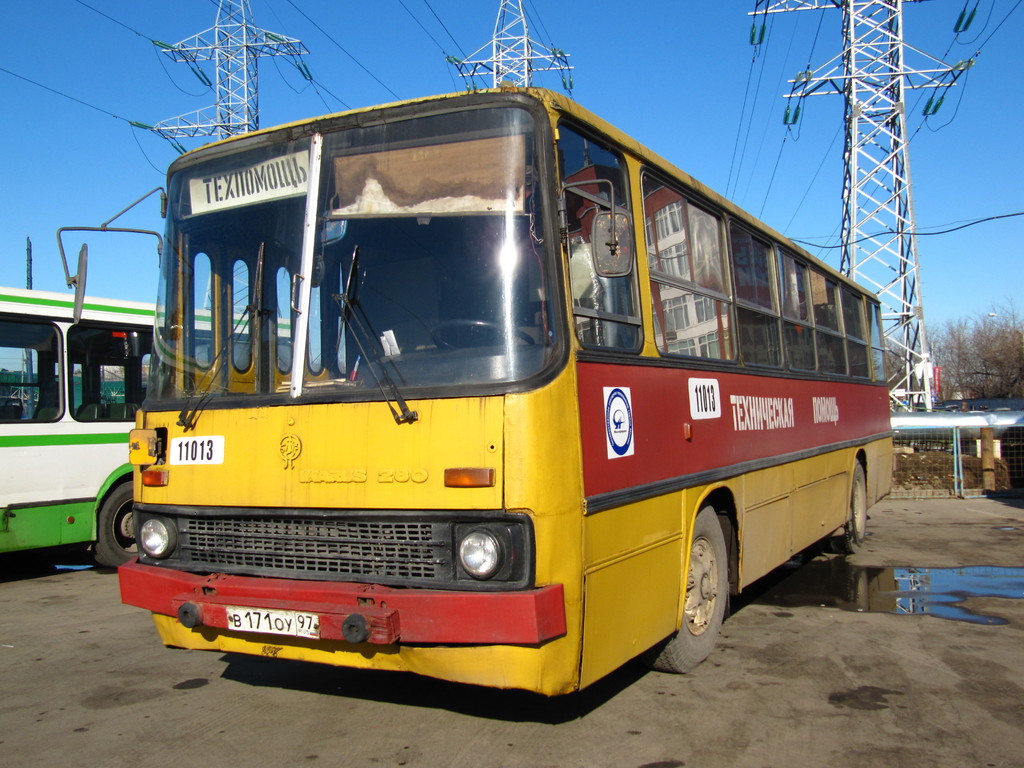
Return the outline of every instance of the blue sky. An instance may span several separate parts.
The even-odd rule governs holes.
[[[634,4],[595,0],[586,4],[525,0],[534,40],[570,53],[575,99],[792,238],[834,244],[841,217],[842,102],[839,96],[808,99],[799,124],[788,130],[783,121],[788,79],[840,52],[840,13],[798,13],[773,15],[765,43],[755,50],[749,42],[753,1],[651,0]],[[215,95],[185,66],[159,53],[152,40],[176,43],[214,26],[217,0],[53,0],[45,4],[7,1],[0,69],[3,198],[0,207],[0,286],[24,286],[26,237],[33,242],[35,288],[65,291],[54,232],[61,226],[97,226],[158,185],[177,152],[168,142],[126,120],[151,124],[215,104]],[[905,42],[948,63],[976,57],[976,64],[950,93],[939,113],[924,122],[918,97],[910,95],[911,172],[918,229],[923,232],[950,229],[972,221],[1024,211],[1020,46],[1024,33],[1022,0],[978,0],[974,25],[957,38],[952,31],[966,0],[931,0],[904,4]],[[462,89],[466,86],[444,55],[469,56],[492,37],[498,0],[379,0],[373,3],[342,3],[323,0],[249,0],[255,25],[302,40],[316,85],[310,85],[285,58],[260,59],[261,127],[330,112]],[[978,316],[1014,301],[1024,278],[1024,216],[1013,216],[920,238],[921,286],[927,324]],[[90,236],[89,294],[150,302],[156,285],[156,257],[151,239]],[[155,201],[117,220],[123,226],[163,229]],[[538,74],[534,84],[561,89],[557,74]],[[839,250],[808,249],[838,267]],[[75,233],[66,244],[76,254],[83,237]]]

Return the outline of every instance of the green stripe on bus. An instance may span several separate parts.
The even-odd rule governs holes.
[[[0,447],[29,447],[75,445],[109,444],[126,442],[128,438],[128,432],[120,432],[116,433],[81,434],[69,435],[28,435],[0,436]]]
[[[60,301],[37,297],[30,297],[0,294],[0,301],[6,301],[32,305],[68,309],[73,309],[73,301]],[[152,317],[154,312],[135,308],[85,302],[82,308],[91,311],[100,311],[148,317]]]

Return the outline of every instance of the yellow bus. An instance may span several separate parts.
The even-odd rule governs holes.
[[[183,155],[171,167],[150,387],[131,444],[140,557],[119,570],[123,601],[151,611],[163,644],[379,670],[409,671],[442,679],[556,695],[584,688],[638,655],[660,670],[687,671],[711,653],[731,596],[809,545],[829,537],[848,552],[863,542],[867,506],[888,492],[891,448],[878,302],[874,297],[624,134],[562,96],[539,89],[500,89],[417,100],[298,122],[223,141]]]

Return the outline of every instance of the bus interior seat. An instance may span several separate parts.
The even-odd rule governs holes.
[[[21,420],[22,416],[22,406],[20,401],[15,400],[4,404],[0,413],[0,419],[7,421]]]
[[[54,421],[59,417],[60,413],[59,408],[50,406],[45,406],[37,409],[33,419],[35,421]]]
[[[85,403],[77,409],[75,416],[76,420],[83,421],[94,421],[102,418],[101,405],[98,403]]]
[[[113,420],[123,421],[134,420],[137,409],[137,406],[133,403],[114,403],[110,405],[110,418]]]

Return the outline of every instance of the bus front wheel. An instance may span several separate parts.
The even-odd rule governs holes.
[[[713,507],[704,507],[697,516],[693,532],[682,625],[677,632],[643,654],[642,659],[653,669],[664,672],[683,673],[690,671],[707,658],[716,643],[726,611],[729,596],[728,559],[725,538]]]
[[[114,568],[134,558],[137,551],[133,527],[133,487],[131,482],[126,482],[119,485],[110,492],[101,505],[97,520],[97,539],[93,551],[93,556],[98,565]]]

